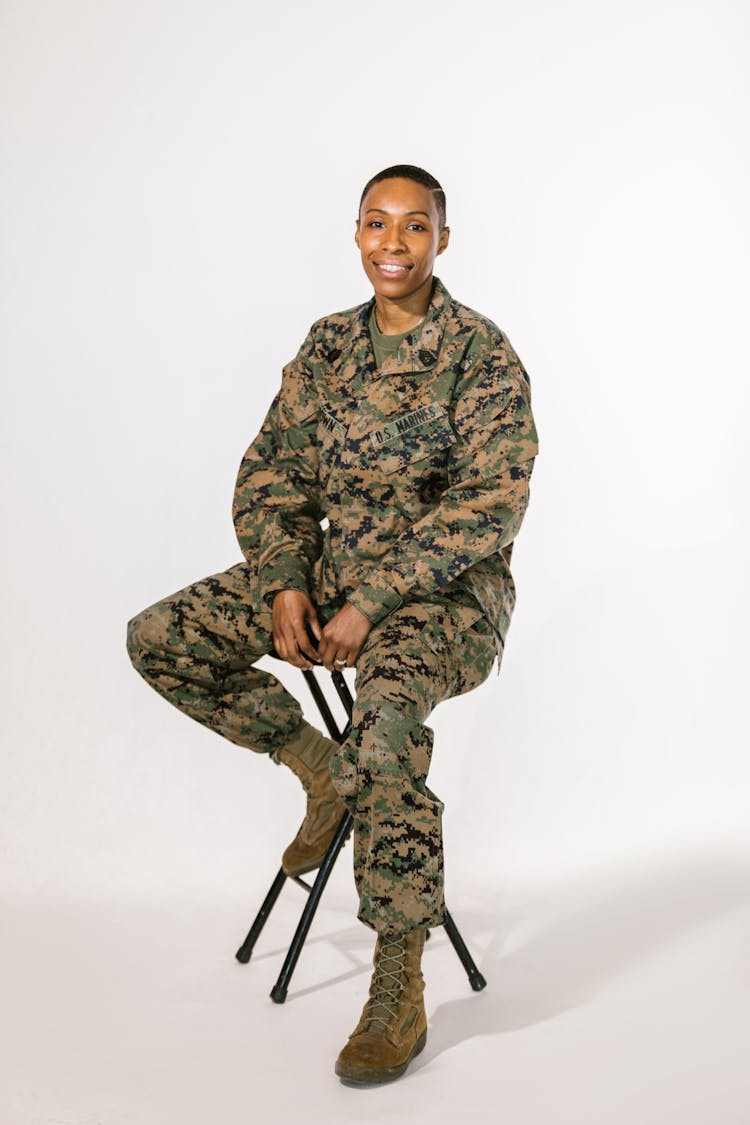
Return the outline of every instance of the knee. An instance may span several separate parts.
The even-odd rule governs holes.
[[[134,667],[139,671],[142,663],[144,649],[141,640],[141,626],[142,614],[134,617],[128,622],[126,633],[126,646],[129,658]]]
[[[350,811],[354,812],[359,789],[356,750],[353,751],[348,738],[332,756],[329,763],[329,771],[333,786]]]
[[[159,617],[152,609],[146,609],[131,619],[127,624],[126,639],[127,652],[133,665],[137,671],[142,672],[147,656],[163,647],[164,643],[164,626]]]
[[[395,703],[380,700],[375,704],[356,704],[351,733],[331,759],[330,772],[334,786],[344,801],[355,801],[363,793],[371,794],[374,790],[403,785],[405,779],[410,785],[427,776],[432,745],[432,731],[421,723],[420,718],[409,709]]]

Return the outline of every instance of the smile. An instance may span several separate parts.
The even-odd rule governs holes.
[[[388,263],[382,263],[374,262],[375,267],[385,273],[393,275],[407,273],[411,266]]]

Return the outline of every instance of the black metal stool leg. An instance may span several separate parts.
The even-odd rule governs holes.
[[[333,672],[331,676],[339,696],[346,709],[348,722],[343,731],[339,731],[327,700],[313,670],[303,670],[303,675],[307,682],[316,704],[323,718],[331,738],[341,744],[347,737],[351,724],[353,701],[344,677],[341,672]]]
[[[446,909],[444,927],[453,946],[467,974],[471,987],[474,991],[480,991],[486,987],[486,980],[479,971],[456,926],[450,914]]]
[[[256,941],[259,936],[286,881],[287,877],[284,871],[280,869],[244,941],[235,954],[238,961],[245,964],[249,961]]]
[[[310,895],[283,968],[274,991],[281,1003],[285,997],[289,981],[334,862],[351,829],[351,816],[346,814],[350,822],[342,835],[340,827],[319,870],[327,872],[323,880],[316,879],[312,888],[301,879],[295,879]],[[342,673],[334,673],[332,677],[338,694],[346,710],[348,721],[343,731],[339,730],[321,686],[312,670],[303,670],[303,674],[331,737],[340,744],[344,741],[350,728],[353,700]],[[251,957],[254,946],[277,900],[287,878],[282,867],[276,876],[242,944],[235,955],[239,962],[247,963]]]
[[[270,994],[274,1002],[283,1003],[287,996],[289,984],[325,888],[339,853],[353,828],[353,816],[347,812],[341,821],[335,836],[311,886],[300,879],[293,879],[308,892],[308,898],[277,981]],[[336,691],[345,709],[348,721],[344,729],[340,731],[321,687],[313,671],[304,669],[303,674],[331,737],[341,745],[352,727],[353,698],[343,674],[336,670],[330,675]],[[287,878],[282,868],[275,879],[243,943],[236,954],[237,960],[245,964],[250,959],[254,945],[264,926],[277,900]],[[450,914],[446,909],[444,928],[467,974],[472,990],[479,991],[486,987],[486,981],[474,962]]]
[[[348,836],[353,824],[353,817],[347,812],[341,821],[335,837],[320,867],[299,922],[277,981],[270,994],[274,1003],[283,1003],[286,999],[289,983],[319,904],[322,895],[340,850]]]

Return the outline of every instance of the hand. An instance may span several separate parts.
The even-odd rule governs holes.
[[[317,641],[321,640],[321,631],[315,608],[308,594],[298,590],[282,590],[275,594],[272,605],[272,631],[274,648],[280,657],[298,668],[307,670],[312,668],[314,664],[320,662],[319,657],[308,636],[307,629],[308,625]]]
[[[372,627],[370,620],[348,601],[331,619],[323,628],[318,645],[318,658],[329,671],[340,670],[343,666],[352,667],[367,636]]]

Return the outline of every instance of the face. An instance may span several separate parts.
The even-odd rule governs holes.
[[[355,241],[360,250],[364,269],[376,293],[392,300],[400,300],[418,293],[420,289],[431,290],[434,259],[448,246],[449,228],[440,229],[438,214],[431,189],[408,179],[394,178],[375,183],[365,196],[356,226]]]

